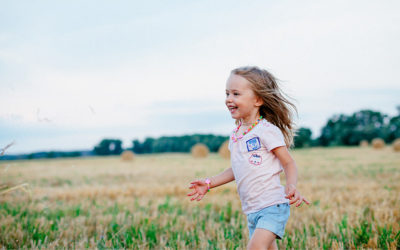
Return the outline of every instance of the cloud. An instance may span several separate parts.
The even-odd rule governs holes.
[[[269,70],[280,79],[283,90],[296,100],[299,111],[298,125],[312,127],[315,135],[330,115],[340,112],[350,113],[362,108],[369,108],[391,113],[397,104],[399,78],[396,70],[399,66],[400,51],[397,45],[400,36],[398,2],[375,3],[339,1],[328,3],[303,2],[299,3],[287,1],[276,3],[256,1],[242,5],[225,1],[217,2],[187,3],[174,2],[151,4],[130,2],[123,6],[94,2],[74,4],[52,3],[50,7],[39,4],[8,4],[0,17],[0,107],[0,118],[8,124],[18,124],[26,139],[25,127],[32,135],[32,147],[40,134],[43,143],[55,135],[63,137],[71,128],[77,145],[89,145],[98,137],[114,134],[121,137],[171,134],[201,131],[230,132],[230,118],[224,107],[225,82],[231,69],[245,65],[258,65]],[[37,112],[39,108],[41,116],[53,121],[48,124],[38,121]],[[91,131],[95,131],[86,143],[78,141]],[[47,12],[45,7],[53,9]]]

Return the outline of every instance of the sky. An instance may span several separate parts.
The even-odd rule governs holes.
[[[400,105],[400,48],[399,1],[95,1],[0,1],[0,149],[14,141],[14,145],[6,150],[9,154],[34,152],[45,150],[90,150],[104,138],[122,139],[125,147],[132,147],[132,140],[152,137],[201,133],[228,135],[235,126],[225,105],[225,84],[231,70],[239,66],[254,65],[268,70],[279,79],[282,90],[291,97],[298,110],[297,126],[312,128],[313,137],[317,137],[329,118],[336,114],[351,114],[362,109],[371,109],[390,115],[397,115],[396,106]]]

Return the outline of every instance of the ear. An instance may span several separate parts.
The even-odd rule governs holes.
[[[263,104],[264,103],[261,97],[260,96],[256,96],[256,100],[255,105],[257,107],[261,107]]]

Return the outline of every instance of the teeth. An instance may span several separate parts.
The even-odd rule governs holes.
[[[238,108],[236,107],[228,107],[229,110],[232,111]]]

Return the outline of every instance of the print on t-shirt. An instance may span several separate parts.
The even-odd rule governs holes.
[[[257,154],[258,153],[254,153],[250,156],[249,161],[250,163],[254,165],[260,165],[262,163],[262,159],[261,155]]]
[[[255,137],[247,141],[246,142],[248,152],[256,150],[261,148],[261,146],[260,141],[258,137]]]

